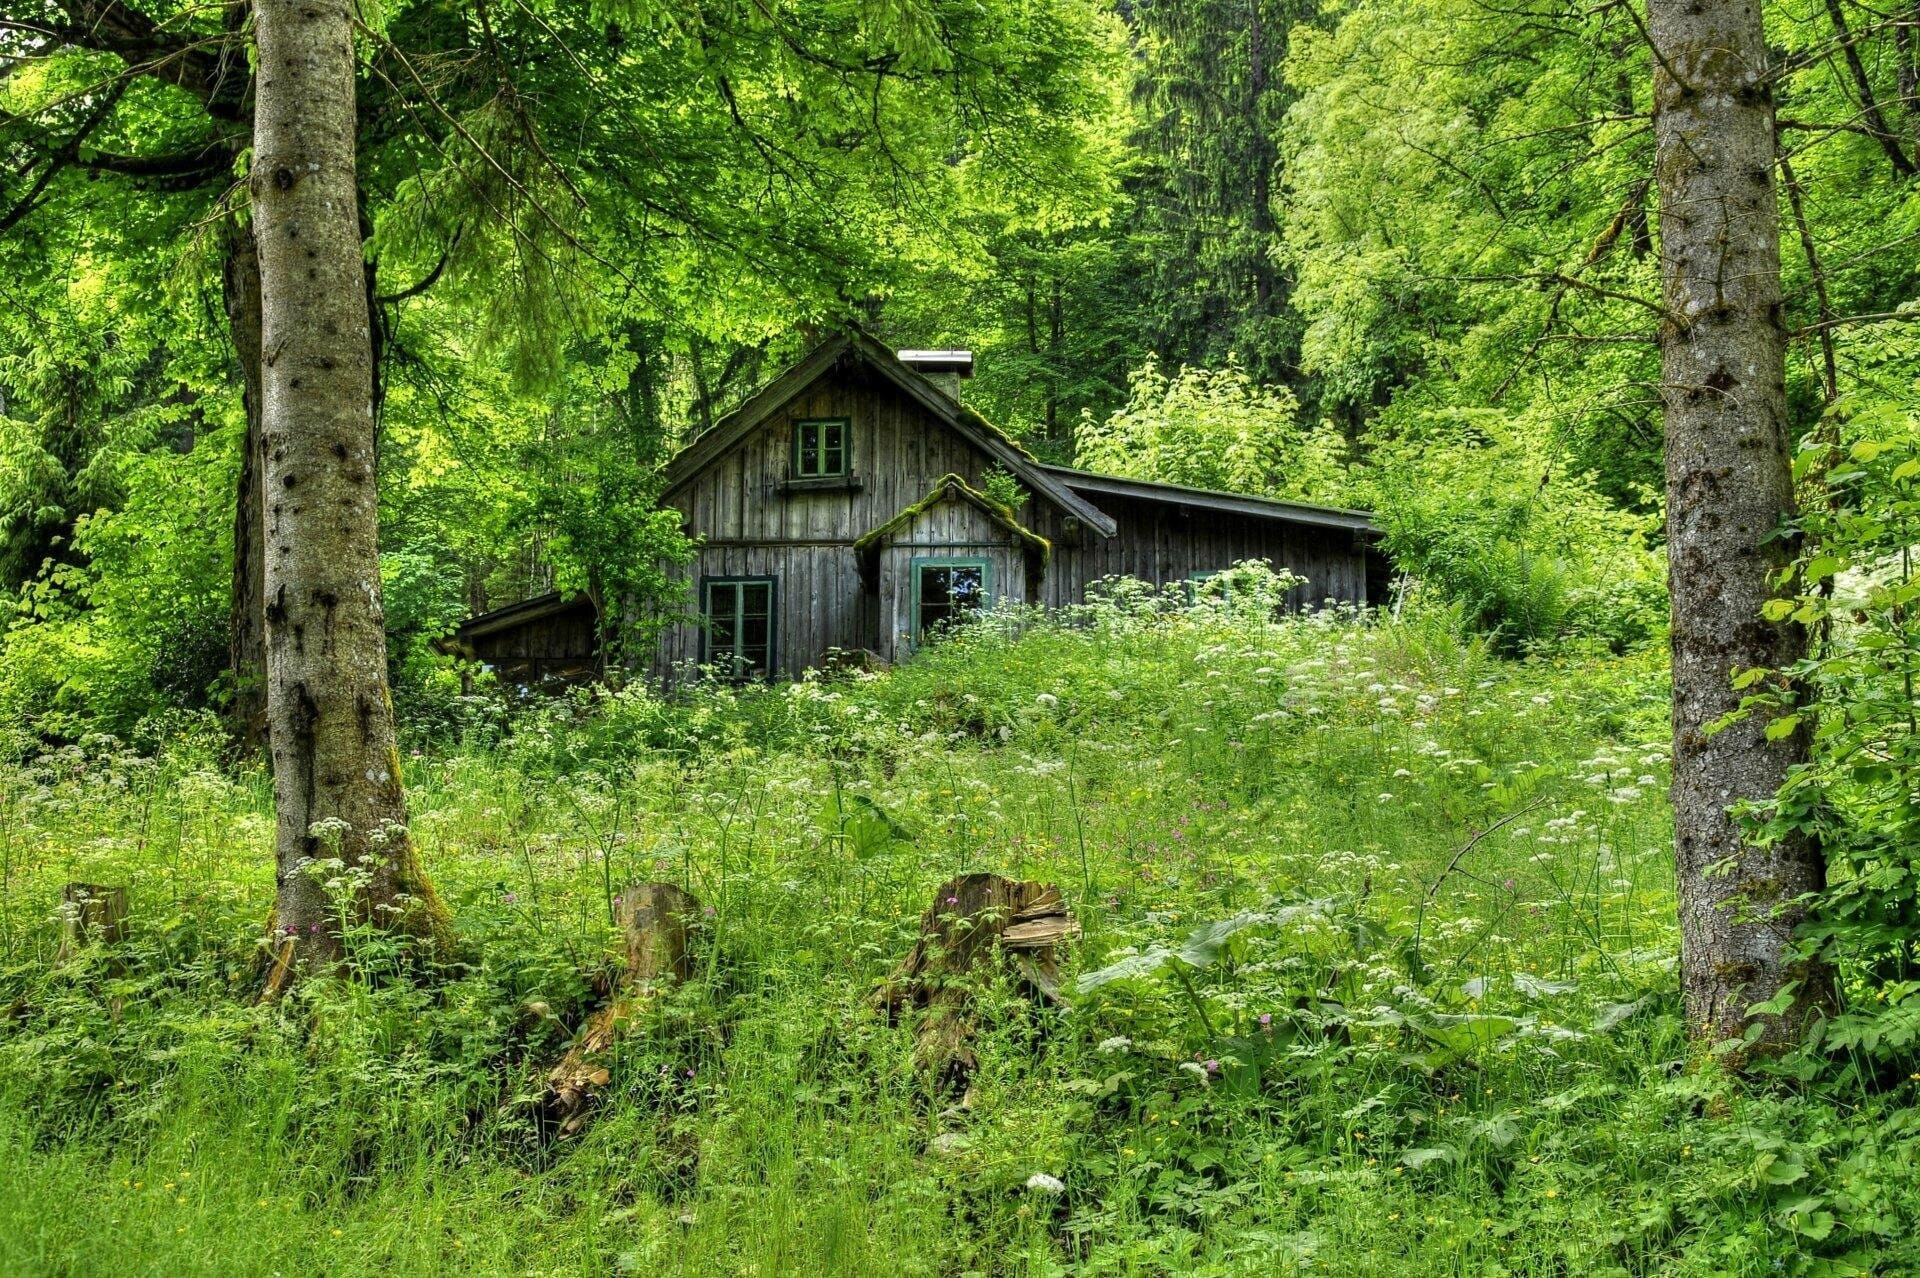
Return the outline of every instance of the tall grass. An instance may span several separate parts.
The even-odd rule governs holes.
[[[271,1010],[247,1001],[271,888],[267,794],[257,775],[230,776],[190,734],[144,757],[93,741],[0,773],[0,1270],[8,1273],[1349,1274],[1898,1272],[1915,1194],[1891,1169],[1915,1151],[1897,1097],[1745,1094],[1689,1060],[1677,1008],[1662,671],[1648,658],[1500,661],[1440,625],[1266,616],[1125,597],[1069,627],[1030,618],[967,630],[890,674],[762,689],[705,688],[668,703],[636,689],[525,712],[509,737],[427,749],[408,761],[415,833],[462,927],[465,963],[428,983],[400,979],[372,940],[349,980],[311,983]],[[1056,1009],[990,989],[970,1101],[932,1093],[911,1067],[911,1026],[889,1025],[872,1003],[941,879],[974,868],[1059,881],[1085,930],[1069,968],[1100,974]],[[523,1104],[612,969],[608,892],[635,878],[671,878],[701,899],[697,978],[662,1003],[621,1052],[607,1102],[583,1137],[543,1147]],[[129,885],[136,924],[128,942],[57,966],[54,902],[68,879]],[[1218,943],[1166,958],[1211,924]]]

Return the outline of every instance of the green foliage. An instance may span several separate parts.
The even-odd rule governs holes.
[[[1218,368],[1236,356],[1261,384],[1291,384],[1313,397],[1297,376],[1301,322],[1291,303],[1292,280],[1280,255],[1283,118],[1297,91],[1282,70],[1296,33],[1315,22],[1314,7],[1289,0],[1190,0],[1184,3],[1139,5],[1134,11],[1140,67],[1132,88],[1137,121],[1131,222],[1142,254],[1146,293],[1139,307],[1146,347],[1170,364]]]
[[[223,773],[209,737],[182,724],[141,754],[90,741],[0,772],[0,1093],[0,1269],[91,1271],[107,1224],[154,1267],[209,1273],[523,1271],[935,1273],[1018,1264],[1037,1271],[1456,1273],[1467,1267],[1704,1275],[1906,1268],[1919,1204],[1899,1168],[1919,1152],[1906,1089],[1747,1094],[1712,1073],[1668,1070],[1685,1045],[1671,974],[1676,942],[1662,785],[1665,691],[1657,664],[1641,656],[1500,662],[1416,608],[1397,626],[1232,611],[1117,587],[1069,624],[984,621],[892,672],[770,687],[704,686],[669,701],[638,686],[530,708],[504,741],[437,748],[407,761],[415,838],[461,924],[463,964],[426,987],[393,979],[372,936],[358,940],[350,979],[310,983],[278,1009],[247,1001],[273,869],[257,852],[271,825],[264,777]],[[1066,1009],[1045,1009],[998,983],[985,990],[972,1107],[953,1113],[911,1071],[912,1022],[889,1025],[870,996],[912,941],[931,886],[972,867],[1061,882],[1085,933],[1066,965],[1081,977]],[[681,882],[701,898],[694,981],[641,1014],[588,1132],[540,1152],[524,1106],[617,961],[608,887],[654,877]],[[58,885],[72,878],[129,885],[134,905],[128,939],[56,963]],[[1463,853],[1467,833],[1522,812]]]
[[[1009,511],[1018,511],[1028,499],[1028,494],[1012,472],[997,464],[985,473],[982,490],[985,496],[995,504]]]
[[[76,520],[71,539],[71,563],[50,563],[20,592],[18,608],[0,639],[0,721],[54,738],[75,739],[93,730],[128,735],[143,718],[206,705],[227,664],[233,453],[237,430],[198,440],[193,450],[124,451],[106,457],[120,501]]]
[[[1565,639],[1597,640],[1618,652],[1658,636],[1664,624],[1666,569],[1655,547],[1659,521],[1652,516],[1621,510],[1600,493],[1594,476],[1568,472],[1535,422],[1485,410],[1417,410],[1396,406],[1391,434],[1379,429],[1366,473],[1369,497],[1396,565],[1443,598],[1457,603],[1470,627],[1495,637],[1506,651],[1520,651]]]
[[[1294,396],[1283,388],[1258,385],[1232,357],[1217,371],[1184,367],[1169,377],[1152,357],[1130,380],[1130,402],[1103,422],[1085,416],[1076,433],[1076,463],[1085,468],[1196,487],[1327,502],[1344,496],[1343,441],[1328,428],[1302,425]]]
[[[1736,686],[1746,690],[1742,713],[1764,715],[1768,740],[1809,733],[1813,757],[1795,770],[1775,800],[1752,813],[1763,839],[1799,832],[1819,839],[1826,853],[1828,883],[1803,938],[1838,970],[1843,1007],[1814,1048],[1869,1072],[1901,1077],[1920,1066],[1920,889],[1915,882],[1912,849],[1920,831],[1920,704],[1915,685],[1920,673],[1920,584],[1913,553],[1920,518],[1920,406],[1905,388],[1844,397],[1805,441],[1795,464],[1806,493],[1797,528],[1802,552],[1765,613],[1767,621],[1808,627],[1815,638],[1808,657],[1790,669],[1737,671]],[[1875,360],[1902,364],[1914,354],[1913,338],[1897,332],[1871,347]]]

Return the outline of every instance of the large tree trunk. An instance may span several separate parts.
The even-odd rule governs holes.
[[[235,215],[227,221],[224,273],[224,298],[231,336],[242,375],[245,430],[235,498],[229,639],[229,670],[233,695],[227,711],[230,730],[239,749],[251,755],[265,745],[266,729],[264,582],[265,538],[262,495],[261,414],[261,313],[259,257],[252,229]]]
[[[1655,51],[1654,102],[1665,322],[1662,335],[1672,633],[1673,787],[1684,990],[1690,1027],[1709,1042],[1738,1037],[1749,1028],[1748,1006],[1773,998],[1789,981],[1802,983],[1791,1011],[1761,1018],[1760,1052],[1777,1051],[1795,1039],[1809,1014],[1829,998],[1828,975],[1790,962],[1787,945],[1803,913],[1794,900],[1824,885],[1819,847],[1802,837],[1763,847],[1744,842],[1729,806],[1773,795],[1791,765],[1807,757],[1804,733],[1766,742],[1764,719],[1751,718],[1710,736],[1707,728],[1738,704],[1730,679],[1736,669],[1787,666],[1805,651],[1801,627],[1762,621],[1772,575],[1787,565],[1790,548],[1773,535],[1792,510],[1774,161],[1774,118],[1759,0],[1649,0],[1649,28]]]
[[[347,0],[254,0],[257,65],[254,147],[250,180],[261,282],[267,704],[277,810],[276,988],[298,970],[334,960],[341,953],[340,921],[363,921],[442,944],[449,938],[448,916],[421,871],[410,841],[388,689],[377,539],[371,340],[356,200],[354,51]],[[328,874],[309,863],[333,858],[350,872]],[[349,882],[344,901],[324,884],[329,876]]]

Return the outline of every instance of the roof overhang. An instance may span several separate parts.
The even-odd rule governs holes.
[[[478,639],[580,609],[598,612],[591,597],[584,593],[568,596],[558,590],[468,618],[452,634],[433,641],[437,650],[454,655],[472,656],[472,643]]]
[[[1042,468],[1076,493],[1128,498],[1279,521],[1348,530],[1375,537],[1380,531],[1368,512],[1315,505],[1119,477],[1046,464]]]

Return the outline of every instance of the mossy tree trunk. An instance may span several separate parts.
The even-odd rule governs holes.
[[[1786,1015],[1762,1017],[1757,1051],[1777,1051],[1797,1037],[1808,1014],[1825,1001],[1827,976],[1793,963],[1788,945],[1803,912],[1794,902],[1824,884],[1820,849],[1804,838],[1761,847],[1745,840],[1730,807],[1774,795],[1790,767],[1807,756],[1805,731],[1768,742],[1765,718],[1750,718],[1716,734],[1708,728],[1739,704],[1731,676],[1745,667],[1788,667],[1806,650],[1801,627],[1764,621],[1760,613],[1792,551],[1775,533],[1793,512],[1776,192],[1774,111],[1760,0],[1650,0],[1664,317],[1662,336],[1673,683],[1673,788],[1684,985],[1689,1025],[1710,1043],[1746,1034],[1749,1006],[1772,999],[1788,982],[1800,982],[1800,996]]]
[[[254,0],[257,70],[251,196],[259,264],[262,330],[261,403],[267,703],[277,814],[276,965],[270,988],[341,955],[341,917],[445,944],[448,918],[422,872],[410,840],[388,687],[378,551],[371,338],[355,183],[355,70],[351,10],[346,0]],[[345,903],[322,880],[331,876],[352,885]],[[313,872],[313,863],[334,858],[340,870]]]

